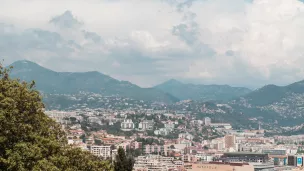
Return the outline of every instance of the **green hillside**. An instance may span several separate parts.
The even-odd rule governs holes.
[[[114,95],[142,100],[163,102],[170,103],[178,101],[178,99],[172,96],[157,89],[151,88],[142,88],[136,85],[126,81],[121,81],[111,78],[111,77],[95,71],[91,72],[85,72],[81,73],[75,72],[56,72],[45,68],[37,64],[30,61],[18,61],[10,65],[14,67],[11,74],[12,78],[19,78],[25,81],[30,81],[35,80],[37,84],[37,89],[43,93],[54,94],[76,94],[80,92],[86,92],[99,93],[105,95]]]
[[[215,100],[226,101],[246,94],[251,92],[251,90],[247,88],[241,87],[233,87],[226,85],[202,85],[188,84],[184,84],[176,80],[173,79],[156,86],[154,87],[172,95],[182,100],[190,99],[195,100],[206,100],[204,101]]]

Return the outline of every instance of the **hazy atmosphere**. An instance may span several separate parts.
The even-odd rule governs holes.
[[[143,87],[150,87],[172,78],[190,83],[211,84],[225,84],[255,88],[268,84],[286,85],[304,79],[304,23],[304,3],[298,0],[144,0],[64,0],[60,1],[54,0],[0,0],[0,58],[5,60],[6,65],[18,60],[26,59],[56,71],[69,71],[74,72],[95,70],[121,80],[126,80]]]

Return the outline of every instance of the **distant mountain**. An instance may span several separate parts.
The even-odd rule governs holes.
[[[18,61],[10,65],[14,67],[10,75],[14,78],[19,78],[25,81],[30,81],[35,80],[37,89],[44,93],[51,94],[75,94],[80,92],[84,92],[99,93],[103,95],[114,95],[136,99],[141,100],[164,102],[169,103],[179,101],[176,97],[153,88],[142,88],[136,85],[126,81],[120,81],[103,74],[95,71],[89,72],[56,72],[45,68],[33,62],[24,60],[22,61]]]
[[[242,87],[233,87],[226,85],[201,85],[189,84],[185,84],[173,79],[170,80],[165,82],[161,84],[154,87],[170,94],[182,100],[190,99],[195,100],[221,100],[225,101],[230,100],[237,97],[250,93],[251,91],[250,89]]]
[[[304,80],[302,81],[296,82],[292,84],[285,86],[278,86],[271,84],[263,87],[243,96],[250,104],[258,106],[268,105],[277,102],[279,102],[288,96],[297,94],[299,95],[304,93]]]
[[[279,125],[295,125],[300,124],[304,122],[304,80],[302,81],[296,82],[286,86],[267,85],[250,93],[230,102],[234,109],[242,111],[246,115],[257,118],[261,117],[264,123],[266,121],[271,124],[276,123]]]

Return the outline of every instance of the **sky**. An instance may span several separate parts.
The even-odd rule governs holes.
[[[225,84],[255,88],[268,84],[286,85],[304,79],[304,2],[300,0],[84,0],[0,0],[0,59],[4,59],[6,65],[18,60],[29,60],[56,71],[82,72],[87,71],[98,71],[120,80],[126,80],[143,87],[150,87],[173,78],[186,83],[207,84]]]

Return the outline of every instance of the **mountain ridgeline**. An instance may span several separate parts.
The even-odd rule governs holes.
[[[250,117],[261,118],[260,122],[266,122],[271,124],[276,123],[279,125],[290,126],[298,125],[304,123],[304,81],[299,81],[286,86],[267,85],[241,97],[229,102],[233,106],[234,110],[239,111]]]
[[[241,96],[245,95],[251,92],[251,90],[247,88],[241,87],[233,87],[226,85],[205,85],[185,84],[180,82],[176,80],[173,79],[156,86],[154,87],[172,95],[182,100],[192,99],[193,100],[199,100],[208,101],[212,100],[219,101],[227,101],[235,98]]]
[[[212,101],[216,104],[218,102],[227,104],[231,107],[228,111],[232,114],[241,114],[249,118],[257,118],[259,122],[267,124],[292,125],[299,124],[304,122],[304,80],[285,86],[268,85],[253,91],[249,89],[240,87],[233,87],[226,85],[203,85],[185,84],[175,80],[171,80],[151,88],[142,88],[127,81],[120,81],[103,74],[95,71],[91,72],[56,72],[29,61],[18,61],[10,65],[13,66],[10,76],[14,78],[20,78],[20,80],[29,82],[33,80],[36,82],[36,89],[40,91],[44,96],[44,102],[49,109],[68,109],[72,107],[77,108],[87,103],[90,107],[99,107],[102,105],[110,105],[105,102],[101,102],[98,95],[93,103],[90,95],[84,96],[82,92],[93,93],[103,96],[123,97],[136,100],[141,100],[153,102],[161,102],[169,104],[188,99],[196,101]]]
[[[296,82],[286,86],[267,85],[263,87],[245,95],[244,97],[248,102],[249,103],[253,105],[258,106],[268,105],[274,103],[279,102],[293,95],[299,95],[304,94],[304,80],[302,81]]]
[[[165,93],[160,90],[152,88],[142,88],[129,82],[125,81],[120,81],[103,74],[95,71],[91,72],[56,72],[45,68],[33,62],[23,60],[25,61],[17,61],[9,66],[13,66],[11,77],[15,78],[19,78],[23,81],[27,81],[28,82],[34,80],[36,83],[36,88],[43,93],[48,94],[76,94],[80,92],[87,92],[101,94],[107,96],[111,96],[115,95],[134,99],[170,103],[178,101],[179,99],[167,93]]]

